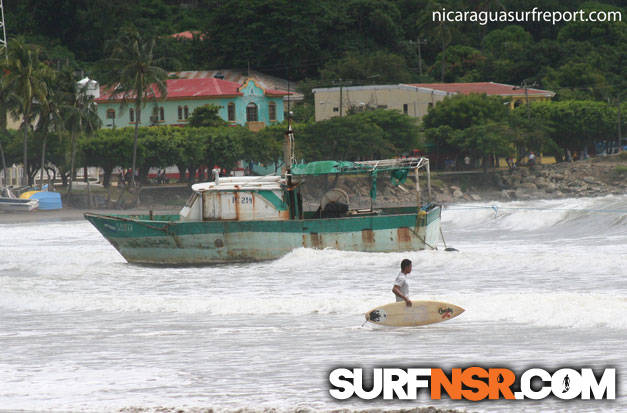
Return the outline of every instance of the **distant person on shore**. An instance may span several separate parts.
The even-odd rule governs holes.
[[[408,307],[412,306],[411,300],[409,298],[409,288],[408,284],[407,279],[408,274],[412,272],[412,264],[411,260],[407,259],[403,259],[401,263],[401,270],[396,278],[392,291],[396,297],[396,302],[404,301]]]
[[[529,167],[533,167],[535,165],[536,159],[534,152],[530,152],[528,160],[528,163]]]

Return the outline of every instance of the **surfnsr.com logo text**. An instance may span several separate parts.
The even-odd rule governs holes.
[[[615,399],[616,379],[615,368],[604,369],[601,375],[596,375],[591,368],[574,369],[564,368],[551,372],[538,368],[533,368],[525,371],[519,376],[510,369],[494,368],[469,367],[467,368],[454,368],[448,373],[441,369],[433,368],[374,368],[371,376],[365,376],[362,368],[338,368],[331,371],[329,377],[331,388],[329,392],[334,399],[343,400],[354,397],[366,400],[381,398],[385,400],[417,400],[421,388],[423,393],[429,392],[431,400],[441,399],[444,393],[454,400],[464,399],[473,401],[507,399],[512,400],[520,400],[527,399],[538,400],[553,396],[563,400],[580,399]],[[368,378],[369,385],[363,385]]]

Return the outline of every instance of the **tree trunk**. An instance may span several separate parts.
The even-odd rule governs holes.
[[[105,188],[109,188],[110,184],[111,177],[113,168],[111,167],[104,167],[103,170],[104,170],[103,177],[103,185]]]
[[[138,128],[141,121],[141,108],[139,104],[135,104],[135,111],[137,116],[136,119],[134,134],[133,154],[132,159],[132,167],[131,182],[132,188],[136,186],[135,178],[136,170],[136,157],[137,153],[138,133]]]
[[[181,165],[177,164],[177,168],[179,171],[179,176],[178,181],[179,183],[183,183],[185,182],[186,174],[186,166]]]
[[[75,133],[73,130],[71,133],[71,156],[70,175],[69,180],[68,189],[67,193],[71,193],[72,189],[72,185],[75,175],[75,139],[76,141]]]
[[[27,155],[28,157],[28,150],[27,146],[28,142],[28,126],[29,124],[27,115],[24,116],[23,129],[24,136],[23,141],[23,183],[22,181],[23,186],[28,186],[29,182],[28,163]]]
[[[40,189],[43,189],[43,185],[44,179],[43,181],[43,176],[45,165],[45,158],[47,142],[47,134],[45,134],[43,139],[42,146],[41,160],[40,171]]]
[[[0,139],[0,157],[2,162],[2,166],[4,175],[3,185],[8,186],[7,183],[7,169],[5,156],[2,143]]]

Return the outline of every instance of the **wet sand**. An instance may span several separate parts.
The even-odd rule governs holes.
[[[126,215],[145,214],[149,214],[149,208],[144,208],[125,210],[119,210],[80,209],[64,207],[63,209],[50,211],[38,210],[27,212],[0,212],[0,225],[7,224],[12,224],[38,222],[71,221],[84,219],[83,214],[86,212],[92,212],[100,214],[122,214]],[[153,209],[154,215],[161,214],[179,213],[180,207],[169,209]]]

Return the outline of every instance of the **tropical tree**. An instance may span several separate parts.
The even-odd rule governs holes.
[[[136,116],[132,162],[132,184],[135,185],[135,180],[137,153],[138,129],[141,122],[141,110],[149,99],[163,98],[167,97],[167,72],[159,66],[160,60],[154,56],[153,51],[156,42],[154,38],[144,39],[137,30],[132,28],[123,30],[121,36],[110,44],[111,53],[106,62],[107,68],[107,77],[104,82],[111,87],[111,99],[121,99],[124,105],[130,102],[134,105]]]
[[[1,159],[5,180],[7,176],[7,166],[4,148],[2,142],[2,137],[6,136],[7,132],[7,115],[12,107],[16,105],[15,95],[13,94],[8,81],[8,77],[7,74],[0,76],[0,134],[3,136],[0,136],[0,161]],[[0,70],[2,70],[1,66]]]
[[[96,106],[93,101],[93,96],[86,94],[88,83],[83,86],[77,88],[74,94],[72,103],[64,108],[64,114],[65,128],[70,132],[71,142],[70,179],[68,187],[68,193],[72,192],[72,184],[75,174],[76,140],[79,135],[83,133],[89,135],[100,127],[101,121],[97,114]]]
[[[39,58],[40,52],[37,47],[26,44],[23,39],[17,38],[9,43],[9,60],[7,66],[9,87],[16,98],[16,105],[11,112],[15,118],[22,117],[23,141],[24,186],[30,182],[30,175],[28,167],[28,137],[34,113],[34,101],[44,105],[48,97],[48,87],[46,80],[50,70]]]
[[[223,126],[227,123],[218,115],[220,107],[215,105],[208,104],[195,109],[190,117],[188,122],[189,126],[194,127],[214,127]]]
[[[40,183],[43,187],[43,175],[46,163],[46,151],[49,132],[61,130],[61,124],[62,124],[60,111],[61,101],[58,94],[51,90],[49,90],[48,97],[45,102],[38,102],[34,112],[37,114],[37,123],[35,127],[35,134],[41,135],[42,139],[40,170]]]

